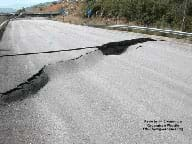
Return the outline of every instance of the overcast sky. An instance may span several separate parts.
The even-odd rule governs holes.
[[[55,1],[53,0],[0,0],[0,8],[12,8],[17,9],[23,7],[27,7],[32,5],[41,3],[46,2]]]

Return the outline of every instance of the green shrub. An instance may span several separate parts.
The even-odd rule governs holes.
[[[85,5],[83,8],[85,12],[87,8],[93,9],[92,10],[94,15],[98,14],[102,16],[107,17],[113,18],[120,17],[126,18],[128,21],[133,22],[133,21],[137,23],[142,25],[149,26],[166,27],[180,30],[182,25],[182,22],[184,25],[184,31],[192,31],[192,1],[190,0],[87,0],[85,1]],[[183,18],[186,17],[184,23],[183,23]]]

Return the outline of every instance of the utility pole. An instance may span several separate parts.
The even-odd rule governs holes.
[[[186,19],[186,15],[188,3],[188,0],[185,0],[184,8],[183,13],[183,17],[181,27],[181,31],[185,31]]]

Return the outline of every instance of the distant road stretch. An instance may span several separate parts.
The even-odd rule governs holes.
[[[161,41],[160,37],[149,36],[157,41],[144,40],[138,38],[146,38],[146,35],[94,28],[69,24],[46,20],[20,20],[10,21],[0,43],[0,56],[5,55],[14,55],[28,53],[36,53],[32,55],[24,55],[4,57],[0,57],[0,93],[1,98],[0,103],[0,144],[45,144],[137,144],[159,144],[163,143],[178,144],[188,144],[192,143],[192,45],[190,44],[177,42],[171,39],[166,38],[166,41]],[[73,51],[61,51],[62,50],[99,46],[111,42],[123,41],[124,40],[130,40],[128,49],[114,44],[107,48],[105,53],[95,48],[81,49]],[[156,127],[159,123],[162,127],[162,131],[158,131]],[[60,51],[56,53],[38,53],[47,51]],[[176,124],[174,132],[168,128]],[[9,101],[3,101],[4,97],[10,97]],[[163,130],[167,124],[167,130]],[[148,122],[154,120],[158,122]],[[172,123],[166,121],[176,121]],[[151,130],[144,130],[146,128]]]

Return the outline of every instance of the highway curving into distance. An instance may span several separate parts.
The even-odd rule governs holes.
[[[0,140],[0,144],[159,144],[163,143],[176,144],[188,144],[192,143],[192,45],[167,38],[165,41],[158,37],[139,34],[93,28],[85,26],[75,25],[47,20],[24,20],[18,20],[10,21],[5,31],[0,44]],[[166,128],[168,129],[160,131],[156,128]],[[43,52],[51,51],[51,53],[45,53]],[[175,130],[170,130],[170,128],[175,128]],[[158,125],[163,127],[156,127]],[[76,50],[78,48],[84,48]]]

